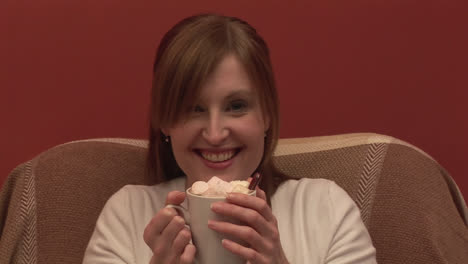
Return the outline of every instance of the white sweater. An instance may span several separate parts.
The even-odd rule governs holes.
[[[360,213],[356,205],[343,189],[337,186],[334,182],[322,179],[303,179],[284,182],[277,190],[271,199],[273,214],[277,217],[281,243],[289,263],[302,263],[313,264],[325,263],[332,264],[357,263],[361,264],[376,263],[375,252],[371,239],[360,217]],[[151,219],[164,205],[168,192],[175,190],[184,191],[185,183],[185,178],[179,178],[168,182],[152,186],[146,186],[126,185],[109,199],[99,217],[93,234],[87,247],[83,263],[88,264],[120,263],[133,264],[148,264],[152,256],[152,252],[143,240],[143,231]]]

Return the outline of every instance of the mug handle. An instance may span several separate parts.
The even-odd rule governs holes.
[[[164,207],[169,208],[174,208],[177,212],[179,215],[183,217],[186,223],[186,226],[190,225],[190,215],[187,209],[182,206],[178,205],[169,204]]]

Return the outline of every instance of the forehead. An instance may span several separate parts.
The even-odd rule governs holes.
[[[248,74],[243,66],[236,56],[232,55],[226,55],[215,68],[213,72],[208,76],[205,82],[201,87],[200,94],[201,99],[216,96],[227,96],[233,94],[255,96],[253,83],[250,79]]]

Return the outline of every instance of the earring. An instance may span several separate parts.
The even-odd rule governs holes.
[[[170,138],[169,136],[165,136],[164,140],[167,144],[168,142],[169,144]]]

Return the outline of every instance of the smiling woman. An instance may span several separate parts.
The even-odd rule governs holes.
[[[148,162],[149,173],[159,182],[154,186],[126,186],[109,199],[98,220],[85,254],[84,263],[192,263],[202,259],[197,253],[197,248],[216,263],[376,263],[374,246],[360,216],[359,210],[347,193],[331,181],[320,179],[293,180],[275,168],[272,156],[278,141],[279,121],[278,98],[267,45],[252,26],[237,18],[209,14],[190,17],[180,22],[167,32],[160,43],[155,61],[151,102]],[[225,181],[246,180],[254,174],[261,173],[262,180],[254,192],[247,194],[233,193],[204,207],[195,201],[188,188],[196,181],[207,181],[214,175]],[[191,219],[205,219],[201,222],[187,222],[175,210],[186,198],[186,189],[189,201]],[[208,245],[197,237],[216,237],[210,241],[216,245]],[[185,224],[191,224],[192,229],[185,228]],[[213,250],[217,245],[221,250]]]
[[[189,166],[185,162],[181,163],[176,162],[177,158],[182,159],[182,155],[173,155],[173,151],[182,151],[177,140],[173,140],[172,145],[165,144],[166,136],[173,136],[169,131],[171,127],[183,129],[181,123],[196,120],[210,121],[209,125],[215,125],[224,120],[219,114],[224,113],[232,117],[240,117],[235,121],[245,127],[241,129],[262,128],[262,140],[257,141],[257,148],[263,152],[260,163],[240,173],[225,175],[234,178],[247,178],[256,170],[272,176],[264,180],[261,186],[270,198],[274,190],[287,177],[276,170],[271,160],[279,135],[279,105],[275,83],[267,45],[252,26],[237,18],[208,15],[201,15],[188,18],[175,25],[161,40],[154,66],[154,76],[152,97],[149,154],[148,161],[151,174],[161,182],[188,174],[181,166]],[[254,146],[246,146],[239,142],[229,142],[229,144],[238,144],[236,151],[241,153],[244,158],[248,158]],[[214,171],[197,170],[195,177],[207,178],[213,175]],[[226,147],[226,141],[223,146],[210,147],[212,153],[220,151],[219,147]],[[203,135],[217,131],[204,129]],[[220,132],[230,132],[229,126]],[[185,149],[193,154],[195,148]],[[206,150],[207,146],[203,146],[205,154],[211,154]],[[217,98],[213,98],[212,92],[217,92]],[[250,137],[254,135],[249,131],[245,131]],[[248,123],[242,121],[257,118]],[[166,135],[162,134],[163,129],[167,130]],[[213,111],[216,106],[219,113]],[[264,128],[257,126],[264,123]],[[235,138],[235,134],[230,138]]]
[[[187,186],[198,180],[207,181],[214,175],[229,181],[236,180],[244,180],[257,170],[263,156],[266,131],[269,129],[268,118],[263,118],[258,98],[253,92],[255,88],[235,55],[226,55],[203,85],[200,92],[199,99],[195,100],[194,111],[188,113],[177,122],[162,129],[165,136],[171,138],[171,147],[178,165],[187,175]]]

